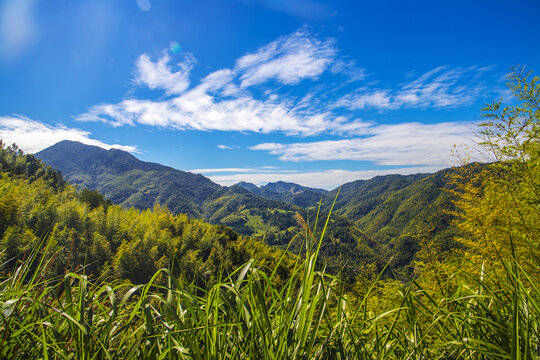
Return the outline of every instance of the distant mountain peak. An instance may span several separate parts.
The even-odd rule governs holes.
[[[260,188],[256,185],[255,184],[243,181],[242,181],[235,184],[233,185],[240,187],[249,192],[256,194],[260,194]]]
[[[277,193],[290,193],[294,195],[297,195],[307,191],[311,192],[320,193],[326,193],[326,190],[307,187],[294,183],[282,181],[275,182],[270,182],[264,186],[260,187]]]
[[[72,183],[91,190],[96,190],[102,193],[114,203],[143,209],[152,207],[156,201],[163,205],[167,205],[174,212],[181,212],[200,217],[202,213],[201,205],[204,200],[224,188],[201,175],[183,171],[159,164],[140,160],[128,152],[118,149],[107,150],[96,146],[88,145],[79,142],[65,140],[37,153],[36,156],[48,164],[60,170],[65,177]]]
[[[59,142],[42,151],[44,151],[48,149],[61,148],[79,148],[83,149],[87,151],[91,150],[95,151],[104,152],[108,151],[108,150],[98,146],[86,144],[78,141],[70,140],[63,140]]]

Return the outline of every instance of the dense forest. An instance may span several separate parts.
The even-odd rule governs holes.
[[[79,187],[98,191],[113,203],[128,209],[134,207],[141,210],[152,209],[156,203],[164,204],[175,214],[186,212],[190,218],[199,218],[212,224],[227,226],[239,234],[263,241],[269,245],[283,249],[290,245],[290,250],[297,254],[301,249],[305,231],[297,220],[297,212],[308,223],[313,222],[318,212],[321,218],[327,216],[339,190],[339,194],[326,233],[327,238],[320,251],[321,258],[330,273],[341,272],[348,282],[352,282],[362,266],[373,264],[379,272],[393,259],[386,269],[385,277],[393,272],[411,275],[422,239],[429,235],[445,249],[457,246],[454,239],[460,230],[452,224],[450,213],[453,209],[452,194],[448,191],[453,187],[452,176],[459,169],[445,169],[434,174],[388,175],[348,183],[331,192],[283,182],[270,183],[260,187],[245,182],[229,187],[221,186],[202,176],[173,169],[162,165],[140,161],[131,154],[118,150],[107,150],[73,141],[62,141],[35,155],[60,171]],[[481,166],[470,164],[470,168],[479,170]]]
[[[290,220],[301,230],[287,246],[275,247],[235,232],[225,226],[205,223],[157,205],[151,210],[126,209],[113,204],[98,192],[76,188],[63,180],[62,174],[13,146],[1,146],[0,219],[1,278],[0,283],[0,358],[54,358],[113,359],[121,358],[174,359],[540,359],[540,79],[517,68],[507,79],[515,98],[509,106],[497,101],[485,107],[479,131],[485,139],[478,144],[491,157],[489,164],[470,164],[429,176],[379,183],[369,198],[343,187],[344,197],[327,203],[315,212],[318,220],[296,211]],[[359,250],[357,239],[366,236],[365,260],[355,264],[354,278],[341,277],[339,266],[326,268],[322,250],[331,251],[339,235],[325,236],[340,218],[363,232],[354,238],[353,248]],[[381,252],[378,243],[393,251],[384,265],[373,261]],[[400,274],[393,271],[395,261],[408,265],[408,271]],[[394,186],[394,192],[381,191]]]
[[[55,258],[47,270],[51,279],[79,266],[86,275],[95,277],[110,276],[140,283],[148,281],[155,272],[164,266],[176,270],[174,274],[191,282],[196,280],[204,284],[215,281],[222,274],[227,274],[253,257],[272,263],[274,258],[280,256],[280,252],[250,238],[240,236],[224,226],[208,224],[200,220],[193,220],[182,214],[174,216],[166,207],[155,206],[152,210],[125,209],[112,203],[97,192],[84,189],[78,190],[64,181],[61,174],[30,155],[25,155],[15,145],[0,149],[0,162],[2,173],[0,184],[0,221],[1,249],[0,262],[5,270],[13,269],[19,259],[23,258],[42,242],[47,241],[48,250],[55,253]],[[283,267],[282,275],[288,274]]]

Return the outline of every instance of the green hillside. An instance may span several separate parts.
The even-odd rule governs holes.
[[[310,188],[291,183],[277,182],[258,187],[247,182],[228,187],[223,187],[202,176],[181,171],[157,164],[140,161],[130,154],[119,150],[106,150],[74,142],[64,141],[40,152],[37,156],[63,172],[70,181],[101,193],[112,202],[126,208],[151,209],[156,203],[167,206],[174,214],[183,213],[210,223],[229,227],[238,233],[263,240],[270,245],[285,248],[292,240],[292,249],[296,252],[302,250],[297,245],[305,232],[295,214],[299,214],[307,222],[314,222],[318,203],[322,200],[322,216],[328,214],[339,190],[334,209],[334,215],[328,227],[328,242],[322,246],[321,255],[334,272],[345,265],[345,271],[351,276],[364,264],[374,263],[377,270],[382,270],[389,260],[394,259],[390,267],[396,271],[405,270],[409,272],[423,241],[430,240],[444,251],[457,246],[453,239],[460,233],[452,224],[452,197],[449,191],[449,179],[455,170],[446,169],[433,174],[396,175],[378,176],[368,180],[360,180],[345,184],[332,191]]]
[[[420,250],[422,241],[428,240],[436,244],[443,251],[456,247],[456,243],[453,239],[461,233],[452,223],[453,216],[449,214],[454,210],[453,197],[448,190],[452,188],[452,175],[459,169],[445,169],[433,174],[418,174],[405,176],[399,175],[379,176],[369,180],[353,182],[343,185],[336,206],[336,214],[348,218],[372,240],[378,255],[378,268],[384,267],[384,260],[393,257],[395,261],[393,265],[397,268],[401,268],[411,263],[415,258],[416,253]]]
[[[241,186],[223,187],[202,176],[176,170],[157,164],[140,161],[128,153],[118,150],[105,150],[75,142],[63,141],[35,155],[61,171],[68,179],[81,187],[100,192],[113,203],[128,208],[132,207],[143,210],[153,208],[156,203],[167,206],[174,214],[184,213],[191,217],[199,218],[210,223],[229,227],[238,233],[263,240],[268,244],[284,249],[292,240],[292,251],[301,252],[300,241],[306,232],[296,219],[297,212],[307,222],[314,222],[317,212],[312,208],[309,212],[304,208],[288,202],[271,199],[250,192]],[[332,270],[338,271],[344,265],[346,272],[352,276],[359,265],[375,261],[371,248],[375,245],[350,221],[343,217],[336,216],[328,226],[329,245],[325,244],[321,250],[321,256]],[[299,197],[303,195],[312,196],[307,203],[315,205],[326,191],[301,187],[295,184],[283,183],[276,183],[274,187],[270,186],[265,193],[274,192],[278,197],[285,197],[289,194]],[[331,204],[334,199],[329,197],[325,200]],[[328,214],[328,210],[324,210],[321,216]]]
[[[202,217],[202,203],[221,187],[203,176],[181,171],[158,164],[140,161],[127,152],[113,149],[109,150],[72,141],[62,141],[36,154],[36,156],[55,168],[60,169],[62,173],[72,184],[100,192],[114,203],[126,207],[134,207],[138,209],[145,209],[152,208],[156,202],[167,206],[175,213],[184,213],[193,217]]]
[[[428,175],[382,177],[344,185],[344,198],[338,205],[338,211],[351,217],[329,215],[326,203],[315,223],[312,210],[268,199],[237,188],[218,188],[200,207],[218,222],[237,223],[262,236],[278,236],[289,224],[304,234],[292,234],[290,246],[299,256],[237,233],[222,225],[212,225],[158,205],[146,210],[116,206],[98,192],[74,187],[65,181],[60,173],[13,145],[6,148],[0,140],[0,359],[271,359],[490,359],[537,360],[540,356],[540,78],[517,69],[507,78],[516,103],[501,110],[500,100],[484,108],[482,131],[487,140],[478,145],[500,161],[489,164],[470,164]],[[394,255],[394,264],[409,270],[409,278],[393,271],[392,266],[375,269],[386,253]],[[123,166],[121,162],[106,165],[113,169]],[[149,163],[144,171],[160,170]],[[413,269],[405,267],[414,258]],[[369,231],[369,239],[359,228]]]
[[[506,198],[505,177],[511,190],[515,183],[511,167],[485,172],[473,165],[459,170],[458,176],[476,178],[486,186],[486,196],[470,199],[476,188],[466,182],[457,188],[462,192],[458,211],[469,210],[460,224],[472,233],[488,231],[490,239],[498,241],[485,250],[478,243],[464,250],[463,258],[454,258],[441,248],[431,255],[424,246],[414,281],[381,280],[368,264],[356,263],[357,274],[337,277],[331,259],[354,261],[362,258],[355,255],[343,260],[343,248],[351,252],[364,250],[363,258],[375,256],[373,248],[359,246],[357,239],[363,236],[351,222],[340,216],[329,218],[329,237],[320,230],[300,237],[292,248],[304,250],[302,259],[237,234],[226,227],[207,224],[157,206],[150,210],[125,209],[109,202],[99,193],[75,188],[63,181],[60,173],[13,148],[0,149],[0,240],[0,335],[2,339],[1,358],[69,358],[75,353],[90,358],[180,358],[207,359],[209,354],[225,354],[227,358],[259,359],[270,353],[276,358],[306,359],[371,358],[402,359],[417,354],[418,358],[481,359],[519,358],[516,354],[532,354],[524,358],[535,359],[538,341],[538,269],[534,249],[520,239],[537,239],[537,230],[522,225],[513,215],[501,222],[497,216],[478,226],[475,215],[496,212],[500,200],[504,209],[519,196]],[[450,186],[443,171],[417,180],[386,197],[376,209],[390,209],[389,216],[373,211],[374,219],[387,218],[386,227],[413,223],[413,219],[428,216],[415,210],[412,217],[401,217],[401,213],[425,204],[447,202],[439,186]],[[253,194],[222,193],[212,203],[226,213],[245,215],[254,228],[265,226],[263,215],[250,212],[262,200]],[[517,205],[533,223],[539,215],[527,188]],[[477,270],[476,250],[495,254]],[[509,256],[505,230],[518,236]],[[294,206],[287,210],[269,209],[288,218]],[[415,340],[414,333],[422,334],[421,340]],[[299,213],[294,221],[303,224]],[[278,227],[264,229],[274,233]],[[321,221],[327,220],[323,210]]]
[[[293,204],[302,207],[308,207],[316,205],[324,196],[329,193],[327,190],[306,187],[293,183],[278,181],[279,182],[270,183],[258,187],[252,183],[241,182],[236,185],[254,194],[259,195],[268,199],[281,201]]]
[[[203,284],[215,282],[222,273],[227,274],[253,257],[268,263],[277,262],[281,252],[251,238],[240,236],[228,228],[220,225],[211,225],[200,220],[190,219],[185,214],[174,215],[166,208],[157,206],[143,211],[133,208],[127,209],[107,202],[101,194],[84,189],[79,190],[63,181],[61,174],[30,155],[26,155],[12,147],[1,148],[0,155],[0,270],[7,271],[15,269],[21,260],[44,240],[49,244],[47,250],[55,253],[55,260],[47,269],[46,277],[52,278],[77,269],[84,269],[85,274],[96,277],[109,276],[138,283],[146,282],[161,267],[172,267],[177,277]],[[281,276],[286,276],[288,259],[280,268]]]
[[[334,190],[328,194],[328,198],[334,198],[338,190],[340,193],[335,206],[336,211],[354,221],[356,221],[367,215],[386,200],[391,194],[408,186],[416,181],[430,175],[428,174],[417,174],[413,175],[395,175],[377,176],[368,180],[359,180],[344,184],[338,189]]]

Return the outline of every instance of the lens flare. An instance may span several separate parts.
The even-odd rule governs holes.
[[[143,11],[147,12],[151,9],[151,5],[149,0],[138,0],[136,1],[139,8]]]
[[[172,41],[170,44],[170,51],[175,54],[181,51],[182,49],[182,47],[176,41]]]

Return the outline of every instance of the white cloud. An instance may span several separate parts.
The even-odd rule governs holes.
[[[351,60],[336,59],[330,68],[330,71],[334,74],[345,74],[349,81],[357,81],[362,80],[366,78],[366,68],[358,67],[355,61]]]
[[[237,146],[231,146],[220,144],[216,146],[218,147],[217,148],[224,150],[229,150],[234,149],[239,147]]]
[[[451,151],[454,145],[470,144],[474,136],[472,129],[473,125],[469,123],[440,123],[434,124],[405,123],[394,125],[380,125],[369,128],[369,136],[359,138],[287,144],[273,143],[264,143],[253,146],[251,150],[262,150],[278,156],[280,160],[287,161],[349,160],[362,161],[370,161],[380,165],[404,166],[409,165],[429,165],[446,166],[452,163]]]
[[[388,90],[376,90],[371,92],[365,92],[361,91],[356,93],[353,95],[346,96],[338,100],[335,106],[348,108],[354,110],[362,109],[370,107],[374,108],[383,109],[390,109],[395,107]]]
[[[304,186],[318,188],[333,189],[345,183],[357,180],[366,180],[379,175],[400,174],[404,175],[420,173],[431,173],[442,169],[445,166],[421,166],[419,167],[409,167],[380,170],[369,170],[353,171],[337,169],[307,172],[292,172],[278,171],[262,173],[258,172],[251,172],[216,175],[206,175],[213,181],[225,186],[230,186],[241,181],[251,182],[257,185],[262,185],[270,182],[283,181],[296,183]]]
[[[144,53],[137,61],[135,82],[153,89],[163,89],[169,96],[159,100],[127,99],[116,104],[100,104],[92,107],[87,112],[76,117],[79,121],[100,121],[116,126],[135,126],[139,124],[181,130],[220,131],[232,131],[262,133],[280,132],[289,135],[313,136],[325,133],[329,134],[351,136],[366,135],[375,129],[372,122],[365,121],[351,114],[343,114],[343,109],[360,110],[371,108],[386,110],[393,110],[402,107],[450,107],[471,102],[478,95],[481,83],[476,77],[485,70],[480,68],[454,69],[439,67],[396,89],[377,89],[369,84],[335,100],[345,84],[351,85],[351,81],[365,76],[364,70],[356,66],[353,61],[337,58],[337,48],[333,39],[321,40],[302,29],[290,35],[282,37],[252,53],[243,56],[237,60],[234,69],[220,69],[209,74],[196,85],[190,87],[189,74],[195,60],[191,56],[174,68],[168,63],[172,60],[166,54],[155,63]],[[329,77],[339,75],[346,78],[343,82],[317,84],[301,94],[295,93],[296,88],[278,92],[262,83],[272,79],[284,84],[293,84],[303,79],[316,78],[325,72]],[[469,80],[472,86],[464,85]]]
[[[484,87],[478,77],[487,69],[473,67],[465,69],[452,69],[446,66],[440,66],[424,74],[417,79],[403,85],[397,90],[361,88],[338,99],[333,106],[338,107],[343,107],[353,110],[368,108],[373,108],[381,110],[397,109],[402,107],[417,108],[433,107],[438,108],[453,107],[472,103]]]
[[[4,143],[10,144],[15,143],[24,151],[30,153],[35,153],[40,151],[63,140],[67,140],[78,141],[90,145],[98,146],[107,149],[115,148],[130,152],[138,152],[136,146],[129,146],[114,144],[107,144],[95,139],[90,139],[90,133],[86,131],[66,127],[62,125],[56,126],[51,126],[22,116],[0,117],[0,137]]]
[[[274,172],[278,167],[270,166],[264,166],[257,168],[207,168],[187,170],[187,171],[195,173],[206,174],[234,173],[247,173],[245,172],[254,173],[269,173]],[[282,172],[287,173],[296,172],[296,171],[283,170]]]
[[[188,75],[194,60],[187,59],[184,63],[178,64],[179,70],[174,73],[168,63],[170,59],[166,54],[155,63],[144,53],[137,61],[135,82],[153,89],[162,89],[174,97],[160,101],[128,99],[116,104],[102,104],[94,106],[86,113],[75,117],[81,121],[102,121],[116,126],[141,124],[182,130],[187,129],[201,130],[240,131],[267,133],[278,131],[288,134],[310,135],[336,129],[344,123],[345,118],[332,116],[328,111],[319,112],[299,106],[295,108],[294,102],[288,99],[282,101],[274,94],[270,94],[267,98],[257,99],[247,90],[238,85],[247,81],[251,84],[274,77],[285,83],[297,81],[301,78],[316,76],[325,70],[335,51],[331,46],[332,41],[322,41],[312,37],[305,31],[300,31],[287,37],[283,37],[263,48],[254,54],[247,55],[238,60],[235,70],[223,69],[213,72],[201,80],[200,84],[190,90],[186,90],[189,85]],[[299,65],[303,69],[294,69]]]
[[[12,59],[16,58],[23,52],[31,46],[37,38],[38,35],[35,17],[35,5],[38,0],[5,0],[0,5],[0,57],[7,59]]]
[[[287,100],[281,101],[274,99],[261,100],[255,99],[251,95],[230,89],[236,96],[229,98],[224,98],[222,93],[215,94],[218,88],[233,87],[233,84],[222,83],[217,80],[223,80],[223,74],[212,73],[200,85],[174,98],[162,101],[155,101],[131,99],[125,100],[118,104],[104,104],[95,106],[86,113],[79,116],[75,119],[82,121],[100,121],[109,123],[115,126],[141,124],[181,130],[189,129],[193,130],[246,131],[260,133],[267,133],[278,131],[288,134],[310,135],[330,131],[338,131],[347,119],[343,117],[336,117],[327,111],[320,113],[313,113],[309,110],[295,109]],[[359,128],[363,125],[357,121],[354,126]]]
[[[464,86],[457,83],[465,78],[469,75],[478,73],[475,68],[463,69],[449,69],[446,65],[435,69],[423,75],[416,80],[403,86],[401,90],[397,94],[395,99],[397,103],[406,106],[416,106],[425,107],[429,106],[438,107],[449,107],[471,103],[476,96],[480,89],[479,85],[473,86]]]
[[[173,71],[172,67],[168,65],[170,59],[166,53],[156,62],[152,62],[147,54],[142,55],[136,60],[135,78],[133,82],[144,85],[151,89],[162,89],[168,94],[179,94],[185,91],[190,86],[189,75],[195,61],[194,57],[190,55],[186,55],[185,61],[177,64],[177,71]]]
[[[226,173],[233,172],[231,173],[246,172],[250,172],[257,171],[257,169],[255,168],[206,168],[208,169],[203,168],[201,169],[196,169],[188,170],[189,172],[202,174],[211,173]]]
[[[335,58],[337,52],[334,39],[320,40],[309,35],[306,31],[302,30],[286,37],[282,37],[260,49],[255,53],[246,55],[237,60],[235,70],[240,73],[241,86],[245,87],[259,84],[271,79],[275,79],[285,84],[294,84],[306,78],[314,78],[320,75],[328,68]]]

